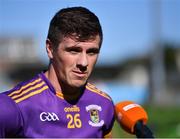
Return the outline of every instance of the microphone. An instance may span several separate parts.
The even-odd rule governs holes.
[[[116,117],[117,120],[120,124],[123,129],[129,133],[134,134],[135,134],[137,138],[154,138],[152,131],[148,128],[146,124],[147,124],[148,118],[146,111],[138,104],[135,103],[131,101],[122,101],[124,102],[120,102],[115,105],[115,109]]]

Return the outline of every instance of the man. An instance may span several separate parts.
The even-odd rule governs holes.
[[[103,38],[102,31],[99,21],[96,15],[87,9],[82,7],[72,7],[63,9],[56,13],[52,20],[51,20],[48,34],[46,42],[46,49],[50,62],[48,70],[39,74],[30,80],[19,84],[12,89],[1,94],[0,95],[0,137],[27,137],[31,138],[66,137],[90,137],[92,138],[111,137],[111,132],[114,121],[114,107],[111,98],[91,84],[87,81],[93,69],[98,57]]]

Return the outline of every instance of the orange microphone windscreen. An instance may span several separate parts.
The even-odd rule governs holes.
[[[120,102],[115,105],[115,107],[116,117],[118,121],[122,127],[123,129],[132,134],[136,134],[134,132],[134,128],[135,124],[139,121],[142,121],[144,125],[145,123],[146,125],[148,118],[147,113],[145,111],[140,105],[135,103],[131,101],[122,101],[124,102]]]

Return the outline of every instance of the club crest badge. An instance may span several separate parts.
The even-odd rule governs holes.
[[[93,109],[91,110],[90,111],[90,117],[92,122],[95,123],[99,123],[99,117],[98,110]]]
[[[100,120],[99,113],[101,110],[102,112],[102,108],[100,106],[96,105],[89,105],[86,107],[86,111],[89,112],[90,118],[89,122],[88,120],[89,125],[93,126],[94,127],[99,127],[103,125],[104,124],[104,120]]]

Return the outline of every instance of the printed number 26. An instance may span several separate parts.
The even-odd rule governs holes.
[[[68,128],[81,128],[82,127],[82,123],[80,119],[80,114],[75,114],[74,116],[70,114],[67,114],[66,116],[68,120],[69,118],[69,121],[67,127]]]

